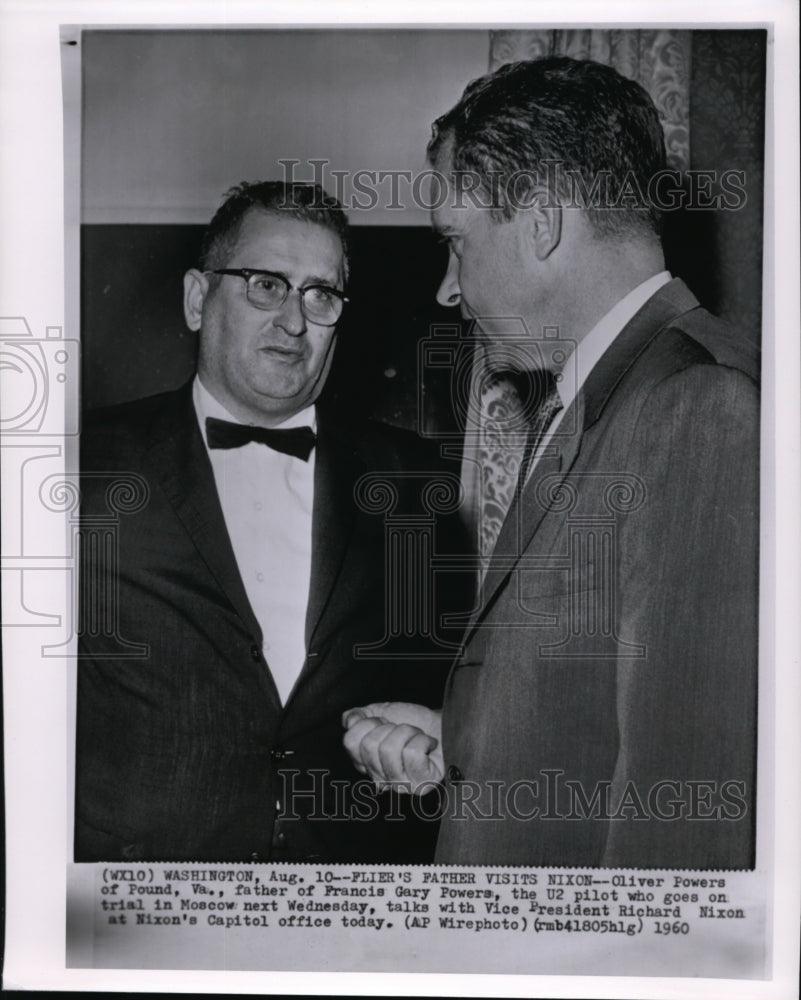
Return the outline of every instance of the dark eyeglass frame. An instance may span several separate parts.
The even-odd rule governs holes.
[[[249,303],[255,308],[266,311],[282,306],[288,297],[290,291],[298,291],[300,295],[300,306],[304,317],[308,319],[304,298],[306,292],[313,289],[321,289],[339,299],[343,306],[351,300],[341,291],[328,285],[317,283],[300,286],[293,286],[283,274],[263,269],[243,268],[222,268],[210,270],[204,273],[241,277],[246,283],[246,293]],[[251,279],[256,276],[266,276],[277,280],[285,286],[285,293],[282,299],[274,306],[263,306],[251,299]],[[334,326],[340,320],[342,309],[339,315],[331,322],[323,322],[312,317],[310,321],[321,326]]]

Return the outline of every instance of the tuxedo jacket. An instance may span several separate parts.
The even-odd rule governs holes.
[[[85,423],[81,447],[82,587],[78,695],[75,854],[77,861],[115,860],[431,861],[436,834],[433,823],[418,821],[408,798],[380,795],[355,771],[342,746],[342,711],[371,702],[402,699],[439,706],[452,648],[446,640],[393,626],[388,582],[386,517],[408,515],[427,532],[432,527],[420,502],[423,486],[442,471],[414,434],[384,425],[348,422],[318,406],[310,591],[306,627],[307,658],[289,701],[283,706],[262,653],[263,634],[249,604],[226,529],[210,463],[194,411],[190,384],[179,390],[104,411]],[[353,490],[362,475],[384,472],[392,485],[368,491],[358,503]],[[410,563],[408,579],[418,595],[429,593]],[[436,525],[435,544],[446,546],[448,517]],[[395,497],[388,513],[379,502],[391,494]]]
[[[446,801],[435,858],[441,863],[637,867],[734,868],[753,866],[754,839],[758,585],[759,407],[754,364],[727,327],[703,310],[687,288],[676,280],[663,287],[632,319],[593,369],[504,523],[460,657],[448,678],[443,716]]]

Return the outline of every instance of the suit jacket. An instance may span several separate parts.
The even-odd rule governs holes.
[[[759,408],[753,361],[737,345],[733,332],[702,309],[683,283],[673,280],[643,306],[594,368],[502,528],[461,656],[449,676],[443,718],[447,800],[437,847],[437,862],[476,864],[733,868],[753,865],[757,645]]]
[[[447,649],[388,628],[384,517],[354,499],[354,485],[365,472],[387,471],[397,493],[396,511],[419,515],[421,485],[440,471],[415,435],[388,426],[344,421],[319,406],[314,498],[312,571],[306,633],[308,655],[290,699],[283,707],[262,653],[262,631],[249,605],[227,533],[209,461],[194,412],[190,387],[106,410],[86,423],[82,439],[82,602],[78,698],[75,856],[78,861],[126,859],[354,861],[430,861],[436,832],[433,823],[417,821],[406,800],[377,795],[352,767],[342,745],[341,712],[364,703],[402,698],[439,706],[449,661]],[[356,656],[355,646],[377,644],[375,654]],[[440,522],[436,541],[441,545],[448,532]],[[414,658],[407,658],[409,641],[416,641]]]

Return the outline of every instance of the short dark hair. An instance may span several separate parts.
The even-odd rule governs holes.
[[[342,205],[337,199],[327,194],[320,185],[302,182],[263,181],[259,182],[242,182],[226,191],[224,201],[213,217],[203,237],[200,250],[200,267],[203,271],[226,266],[235,246],[242,221],[249,210],[254,209],[319,225],[332,231],[339,237],[343,250],[345,277],[347,278],[349,266],[348,249],[348,221]]]
[[[625,207],[610,208],[600,177],[612,192],[647,192],[650,179],[665,167],[664,134],[652,99],[640,85],[596,61],[550,57],[509,64],[470,83],[455,107],[435,121],[427,155],[434,166],[447,144],[455,173],[477,173],[481,189],[490,194],[495,219],[510,219],[525,200],[519,198],[519,187],[547,186],[552,197],[584,207],[597,234],[608,236],[637,232],[660,233],[659,210],[646,198],[626,199]],[[595,191],[597,196],[576,201],[576,190],[585,194]],[[516,198],[511,197],[510,179],[515,180]],[[560,165],[557,171],[547,163]]]

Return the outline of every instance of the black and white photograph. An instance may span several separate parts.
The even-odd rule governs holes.
[[[786,185],[797,173],[797,117],[776,110],[797,68],[797,13],[778,0],[771,12],[733,21],[715,4],[706,23],[641,11],[639,21],[548,20],[539,13],[487,21],[274,21],[249,5],[154,11],[115,4],[111,20],[71,2],[41,23],[15,12],[19,38],[45,54],[61,161],[26,183],[32,229],[42,214],[61,245],[17,239],[29,282],[15,295],[14,236],[3,242],[2,328],[6,806],[9,852],[8,899],[22,902],[6,937],[7,987],[338,992],[366,991],[577,995],[666,996],[685,982],[688,995],[776,996],[797,979],[797,924],[798,384],[798,193]],[[35,920],[55,954],[30,978]],[[36,892],[20,881],[45,854]],[[17,100],[3,128],[29,118]],[[464,975],[505,976],[494,988]]]

